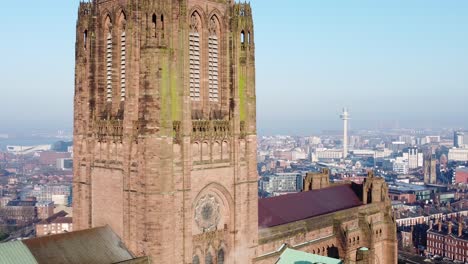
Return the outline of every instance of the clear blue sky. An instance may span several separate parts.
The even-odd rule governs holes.
[[[257,59],[258,128],[260,133],[310,134],[320,130],[340,128],[339,113],[343,106],[349,107],[353,118],[351,128],[374,128],[380,125],[398,124],[402,127],[468,127],[468,108],[466,104],[468,97],[468,1],[456,0],[279,0],[253,0]],[[2,53],[0,65],[0,131],[15,126],[26,129],[48,126],[56,128],[71,127],[73,102],[75,25],[78,0],[43,0],[39,1],[8,1],[2,4],[0,49]]]

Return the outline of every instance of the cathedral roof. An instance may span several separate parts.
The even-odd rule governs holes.
[[[330,213],[355,207],[362,205],[362,202],[353,190],[350,185],[341,185],[328,188],[299,193],[267,198],[259,200],[259,228],[266,228],[290,223]]]
[[[92,264],[110,264],[114,263],[129,264],[145,264],[150,263],[149,257],[135,258],[133,255],[124,245],[120,238],[113,232],[109,226],[95,228],[55,235],[48,236],[21,241],[9,242],[0,244],[0,263],[5,264],[37,264],[48,263],[79,264],[83,263]]]
[[[339,259],[336,259],[318,255],[308,253],[296,250],[290,249],[289,248],[285,250],[276,264],[302,263],[312,263],[335,264],[340,264],[344,263]]]

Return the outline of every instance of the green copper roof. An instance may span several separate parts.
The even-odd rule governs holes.
[[[322,256],[308,253],[300,251],[294,250],[288,248],[283,252],[278,261],[277,264],[333,264],[340,264],[344,263],[341,260]]]
[[[16,242],[0,243],[0,263],[5,264],[36,264],[38,263],[33,256],[27,247],[20,241],[14,241]]]

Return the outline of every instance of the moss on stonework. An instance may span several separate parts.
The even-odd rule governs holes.
[[[246,77],[243,71],[241,70],[240,69],[239,76],[239,100],[240,120],[245,122],[246,118]]]
[[[171,111],[172,115],[172,119],[173,121],[177,121],[181,120],[180,117],[180,111],[181,107],[179,105],[179,99],[177,91],[178,91],[178,86],[177,75],[175,74],[171,74],[170,77],[170,83],[171,103],[171,107],[172,107]]]
[[[161,113],[161,125],[165,128],[170,128],[171,126],[170,122],[171,115],[170,111],[172,108],[170,107],[171,97],[170,89],[169,85],[170,85],[169,67],[166,54],[162,54],[161,57]]]

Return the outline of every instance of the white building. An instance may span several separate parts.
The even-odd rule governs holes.
[[[393,171],[399,174],[408,174],[409,170],[408,160],[402,157],[398,157],[394,160],[393,165]]]
[[[408,160],[408,168],[411,169],[415,169],[419,168],[423,166],[423,157],[424,159],[423,153],[418,150],[418,148],[412,147],[414,148],[409,148],[407,152],[403,153],[403,158],[407,160]]]
[[[467,162],[468,160],[468,148],[459,149],[453,148],[454,149],[450,149],[448,154],[448,158],[450,161],[454,161]]]
[[[51,145],[39,145],[35,146],[7,146],[7,152],[17,155],[22,155],[33,154],[37,152],[48,151],[51,149]]]
[[[316,149],[315,152],[312,153],[312,161],[314,162],[326,160],[339,160],[343,158],[343,152],[342,150],[334,149]]]
[[[302,190],[302,182],[303,178],[300,173],[278,173],[268,177],[268,180],[262,179],[260,184],[263,190],[269,193],[285,193],[298,192]]]

